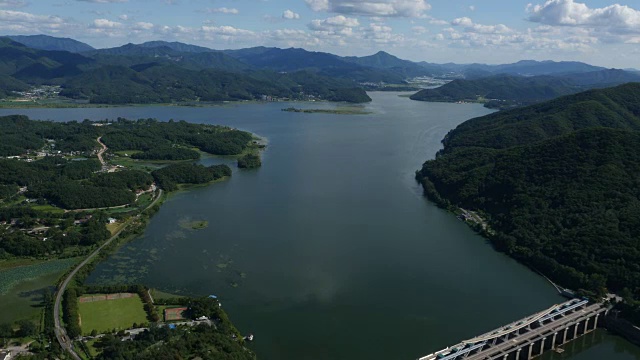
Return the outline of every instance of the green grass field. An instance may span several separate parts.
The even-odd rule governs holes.
[[[134,323],[140,324],[148,322],[142,301],[138,295],[133,296],[135,297],[128,298],[79,303],[79,308],[82,333],[88,336],[94,328],[98,333],[103,333],[114,329],[118,330],[130,328]]]

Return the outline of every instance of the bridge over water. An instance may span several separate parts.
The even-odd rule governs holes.
[[[452,360],[456,359],[475,360],[527,360],[540,355],[546,351],[556,349],[560,346],[593,330],[597,327],[600,315],[606,314],[609,309],[601,303],[591,303],[586,299],[575,299],[556,305],[548,309],[468,340],[463,341],[458,344],[419,358],[419,360]]]

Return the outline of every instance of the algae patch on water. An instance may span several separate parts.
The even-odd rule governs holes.
[[[181,228],[195,230],[201,230],[207,228],[209,224],[209,222],[205,220],[197,220],[184,219],[180,220],[179,225]]]

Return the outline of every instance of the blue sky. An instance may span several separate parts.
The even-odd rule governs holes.
[[[383,50],[403,58],[418,61],[467,63],[471,62],[504,63],[525,59],[576,60],[609,67],[640,67],[640,0],[628,0],[624,3],[599,0],[289,0],[0,0],[0,34],[43,34],[74,38],[99,48],[155,40],[179,41],[220,49],[257,46],[300,47],[314,51],[325,51],[343,55],[367,55]]]

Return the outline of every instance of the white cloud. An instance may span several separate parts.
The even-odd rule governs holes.
[[[470,11],[475,11],[476,9],[477,8],[473,5],[469,6],[469,8]]]
[[[506,34],[514,31],[507,26],[502,24],[494,25],[487,25],[477,24],[473,22],[471,18],[465,17],[454,19],[451,23],[452,26],[460,26],[464,27],[465,32],[479,33],[490,34]]]
[[[124,3],[129,1],[127,0],[76,0],[79,1],[83,2],[100,3]]]
[[[0,0],[0,7],[9,8],[18,8],[26,6],[30,4],[27,1],[23,0]]]
[[[330,7],[329,0],[305,0],[305,1],[310,8],[314,11],[324,11],[329,10]]]
[[[447,21],[433,18],[432,18],[430,19],[429,20],[429,24],[434,25],[438,25],[442,26],[450,24]]]
[[[205,40],[215,41],[216,40],[221,40],[225,42],[234,42],[239,43],[247,41],[255,38],[256,33],[252,31],[233,27],[234,26],[202,26],[200,29],[200,33]]]
[[[154,28],[154,24],[147,22],[138,22],[133,25],[133,29],[136,30],[149,30]]]
[[[616,4],[601,8],[589,8],[586,4],[576,2],[573,0],[549,0],[541,5],[536,5],[530,4],[526,7],[529,14],[528,20],[544,24],[558,26],[581,26],[600,27],[607,28],[612,31],[621,32],[640,32],[640,11],[627,6]]]
[[[386,44],[391,43],[398,44],[403,42],[404,38],[402,35],[394,33],[392,28],[386,25],[377,23],[373,23],[369,25],[369,27],[364,29],[364,33],[363,35],[364,39],[370,40],[377,44]]]
[[[5,10],[0,10],[0,21],[4,22],[13,23],[35,23],[56,24],[60,24],[65,22],[62,18],[56,16],[36,15],[29,13],[19,11]]]
[[[219,8],[210,8],[206,10],[207,12],[212,13],[232,14],[234,15],[239,14],[239,10],[235,8],[231,8],[221,7]]]
[[[95,19],[92,24],[92,27],[98,29],[113,29],[122,28],[123,24],[119,22],[112,21],[107,19]]]
[[[313,11],[327,11],[335,13],[350,15],[381,16],[388,17],[421,17],[432,7],[424,0],[304,0]]]
[[[322,31],[328,31],[337,28],[350,28],[354,27],[359,26],[359,22],[356,18],[352,18],[346,17],[342,15],[337,15],[339,16],[332,17],[322,20],[317,19],[313,20],[308,26],[311,30]]]
[[[428,32],[428,30],[423,26],[413,26],[412,29],[413,33],[418,34],[423,34]]]
[[[282,18],[285,19],[289,20],[300,19],[300,15],[290,10],[285,10],[282,15]]]
[[[129,16],[125,14],[121,14],[123,15],[118,16],[119,19],[123,21],[125,21],[129,20]]]

